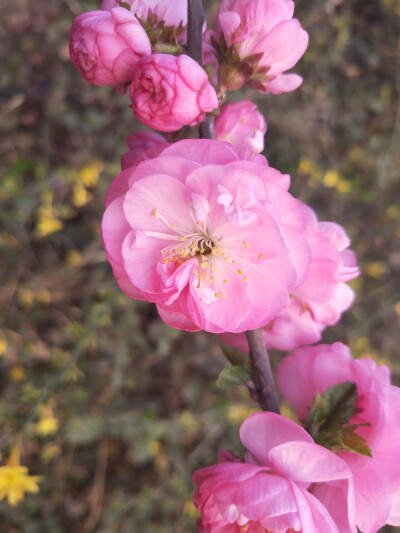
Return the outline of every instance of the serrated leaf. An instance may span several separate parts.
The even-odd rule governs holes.
[[[232,367],[227,367],[222,370],[219,375],[216,384],[217,387],[222,388],[228,388],[234,386],[241,385],[245,385],[250,378],[249,374],[243,367],[239,366],[230,366]]]
[[[333,451],[346,451],[372,457],[371,451],[365,439],[355,431],[361,424],[346,425],[354,414],[358,395],[355,383],[351,382],[344,382],[328,388],[323,394],[317,393],[307,417],[305,424],[305,428],[317,443]]]
[[[357,433],[356,434],[356,430],[359,425],[351,425],[344,428],[342,434],[342,441],[344,446],[346,447],[346,451],[350,451],[365,456],[372,457],[372,453],[370,448],[367,443],[366,439]]]
[[[318,437],[320,433],[334,434],[341,430],[355,412],[355,406],[357,399],[357,388],[354,382],[344,382],[328,388],[323,394],[317,393],[315,397],[305,423],[305,428],[310,434],[317,443]]]

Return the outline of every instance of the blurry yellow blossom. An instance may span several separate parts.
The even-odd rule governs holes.
[[[351,183],[344,179],[338,171],[333,169],[329,169],[323,176],[323,184],[327,187],[331,188],[335,188],[339,193],[345,194],[351,191]]]
[[[0,357],[4,355],[6,353],[8,344],[7,345],[7,341],[3,338],[0,338]]]
[[[26,492],[31,493],[37,493],[39,490],[38,482],[42,479],[38,476],[30,476],[28,472],[28,468],[20,465],[19,451],[15,445],[12,450],[9,458],[5,466],[0,466],[0,501],[7,498],[8,504],[12,506],[16,505],[23,499]]]
[[[397,302],[394,307],[394,309],[397,315],[400,316],[400,302]]]
[[[84,373],[74,364],[72,364],[69,368],[65,370],[62,377],[63,381],[68,382],[76,382],[80,379],[84,377]]]
[[[62,222],[58,219],[56,211],[52,204],[53,199],[53,195],[50,193],[48,191],[43,200],[43,205],[39,207],[38,212],[38,220],[36,226],[36,230],[39,235],[40,236],[44,237],[61,230],[63,226]]]
[[[36,426],[36,433],[40,436],[46,436],[55,434],[57,432],[59,423],[56,417],[54,417],[53,410],[50,406],[46,406],[42,405],[39,409],[39,420]]]
[[[92,198],[92,196],[90,192],[85,188],[81,182],[78,182],[74,184],[73,189],[73,204],[77,207],[82,207],[88,203]]]
[[[301,174],[310,174],[312,175],[319,171],[317,166],[313,161],[308,158],[301,158],[299,162],[297,171]]]
[[[243,422],[246,418],[257,411],[257,409],[252,408],[242,405],[232,405],[228,409],[227,417],[230,423],[234,424]]]
[[[179,416],[179,421],[181,425],[182,425],[184,429],[189,431],[197,429],[198,425],[196,418],[191,411],[187,410],[184,410]]]
[[[95,162],[82,168],[78,173],[80,179],[82,183],[85,187],[93,187],[98,181],[101,170],[102,172],[103,166],[101,162]]]
[[[73,267],[80,265],[82,263],[83,259],[82,255],[77,251],[75,250],[70,250],[68,253],[66,260],[67,265]]]
[[[20,303],[24,308],[29,309],[32,307],[34,300],[34,292],[30,289],[20,289],[18,292],[18,299]]]
[[[11,368],[9,373],[10,377],[11,380],[15,382],[20,382],[24,381],[26,377],[25,372],[22,366],[20,365],[16,365]]]
[[[44,305],[48,305],[51,303],[52,299],[51,292],[47,289],[43,289],[38,293],[37,298],[38,302]]]
[[[163,448],[163,444],[158,441],[150,441],[147,448],[149,454],[155,457],[156,456],[160,454]]]
[[[49,445],[44,446],[42,450],[40,455],[41,459],[44,463],[49,463],[55,458],[59,456],[61,452],[61,450],[59,446],[53,444],[49,444]]]
[[[371,277],[372,277],[376,279],[380,278],[386,271],[386,267],[387,268],[385,263],[381,261],[375,261],[367,263],[364,267],[364,271]]]

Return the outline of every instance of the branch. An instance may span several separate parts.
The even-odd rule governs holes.
[[[188,0],[188,14],[187,37],[187,42],[186,53],[193,59],[202,65],[202,34],[205,17],[203,2],[203,0]],[[210,139],[214,139],[214,117],[208,115],[200,125],[199,132],[200,138]]]
[[[205,18],[203,0],[188,0],[188,14],[187,37],[187,42],[186,53],[201,65],[202,63],[202,31]]]
[[[263,410],[278,413],[280,413],[279,403],[271,369],[268,353],[265,344],[262,328],[254,330],[246,331],[246,335],[250,349],[250,356],[252,364],[253,373],[253,377],[258,398],[258,402]]]

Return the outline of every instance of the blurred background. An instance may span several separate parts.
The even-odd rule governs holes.
[[[0,502],[0,533],[187,533],[196,531],[191,474],[196,469],[216,462],[217,451],[222,448],[242,453],[237,431],[243,419],[257,408],[244,388],[221,390],[214,386],[218,373],[226,364],[217,337],[203,333],[191,334],[171,329],[161,322],[153,305],[132,301],[118,289],[103,249],[100,228],[106,190],[118,171],[126,136],[141,127],[133,119],[128,99],[107,88],[88,85],[69,62],[67,33],[74,17],[101,4],[91,0],[0,0],[0,280],[0,467],[6,463],[11,450],[20,450],[20,460],[32,476],[41,476],[39,493],[29,495],[16,507]],[[265,97],[249,90],[233,97],[250,98],[258,102],[268,121],[265,153],[271,165],[292,175],[292,192],[317,210],[320,220],[333,220],[347,228],[363,274],[351,284],[358,295],[355,304],[338,325],[325,331],[325,342],[343,341],[351,346],[354,356],[368,356],[391,367],[395,384],[400,385],[400,180],[400,0],[297,0],[295,14],[310,35],[309,50],[294,70],[304,76],[303,87],[291,94]],[[274,366],[282,354],[272,353]]]

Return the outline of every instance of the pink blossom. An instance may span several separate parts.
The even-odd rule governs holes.
[[[302,78],[296,74],[284,74],[284,72],[293,67],[304,53],[308,43],[308,34],[302,28],[298,20],[293,18],[294,4],[291,0],[222,0],[217,15],[217,31],[215,36],[216,50],[221,59],[220,74],[220,80],[227,90],[237,90],[245,83],[262,92],[269,92],[277,94],[294,90],[302,83]]]
[[[144,21],[146,21],[151,14],[156,16],[158,22],[164,21],[166,26],[179,26],[182,22],[182,26],[187,26],[187,0],[174,0],[173,2],[170,0],[124,0],[127,4],[131,6],[131,12]],[[118,0],[103,0],[101,7],[104,10],[109,10],[119,5]]]
[[[355,295],[346,282],[359,275],[359,271],[354,254],[348,248],[350,240],[341,226],[330,222],[318,222],[312,211],[305,207],[307,211],[308,223],[304,231],[303,235],[309,247],[311,255],[306,277],[292,292],[288,304],[275,319],[264,327],[264,335],[267,347],[283,350],[291,350],[303,345],[311,344],[320,340],[322,332],[327,325],[332,325],[338,322],[343,312],[351,306]],[[245,351],[249,350],[245,335],[222,334],[221,338],[226,343],[240,348]]]
[[[127,143],[129,151],[124,154],[121,159],[121,166],[122,170],[130,168],[142,161],[155,156],[152,155],[158,155],[158,149],[164,148],[167,144],[166,139],[161,135],[154,132],[139,131],[127,137]],[[155,147],[157,152],[154,154],[154,150],[150,150]]]
[[[137,63],[140,58],[151,53],[151,45],[146,33],[132,13],[125,9],[118,7],[108,12],[104,11],[95,11],[83,13],[74,20],[70,30],[70,56],[73,63],[84,79],[94,84],[116,86],[131,81]]]
[[[303,205],[288,193],[289,177],[268,166],[265,158],[249,151],[243,146],[208,140],[183,140],[162,149],[159,155],[122,172],[113,182],[107,198],[107,206],[103,221],[103,237],[108,257],[121,288],[131,297],[156,303],[161,316],[171,326],[192,331],[201,329],[217,333],[225,331],[238,332],[261,326],[274,318],[288,302],[288,295],[305,275],[309,259],[309,249],[302,236],[306,222]]]
[[[205,114],[212,111],[218,107],[218,98],[214,89],[208,80],[207,74],[197,62],[185,55],[175,56],[167,54],[154,54],[141,60],[137,65],[130,92],[134,112],[138,119],[151,128],[162,131],[176,131],[185,125],[195,125],[204,120]]]
[[[248,101],[244,101],[233,104],[229,104],[223,108],[221,115],[215,120],[215,139],[235,143],[240,142],[255,152],[261,152],[264,146],[263,139],[266,129],[266,125],[263,116],[256,111],[256,105]],[[164,148],[167,142],[164,136],[154,132],[145,132],[141,131],[135,133],[127,138],[127,143],[129,150],[121,157],[121,166],[122,170],[129,168],[137,164],[143,160],[149,158],[149,154],[153,154],[155,150],[147,151],[155,146]]]
[[[352,471],[354,479],[357,527],[364,533],[376,533],[385,523],[399,525],[400,464],[398,457],[400,446],[400,389],[390,384],[390,370],[385,366],[377,366],[375,362],[367,358],[356,360],[352,359],[349,348],[340,343],[329,345],[322,345],[298,349],[291,355],[283,359],[278,367],[277,376],[280,389],[286,400],[295,408],[300,420],[305,420],[316,392],[323,393],[328,387],[347,381],[354,382],[357,387],[358,397],[354,415],[349,419],[349,424],[363,424],[357,428],[357,433],[366,439],[372,453],[372,458],[347,451],[338,451],[337,455],[346,461]],[[320,485],[313,493],[322,501],[330,501],[337,497],[330,486]]]
[[[274,413],[256,413],[244,421],[240,431],[240,438],[247,451],[244,462],[224,462],[196,471],[192,479],[198,486],[193,502],[202,515],[198,532],[221,533],[263,533],[270,530],[279,533],[347,533],[356,531],[353,522],[353,498],[351,474],[346,464],[331,452],[315,444],[311,437],[297,424]],[[336,502],[340,507],[335,522],[325,507],[307,489],[312,485],[322,483],[341,488],[344,496]]]
[[[234,144],[239,143],[243,143],[250,149],[257,153],[263,152],[264,146],[264,138],[267,128],[263,115],[257,111],[257,105],[247,99],[236,103],[231,103],[223,107],[220,114],[215,121],[215,138],[222,141],[224,140]]]

